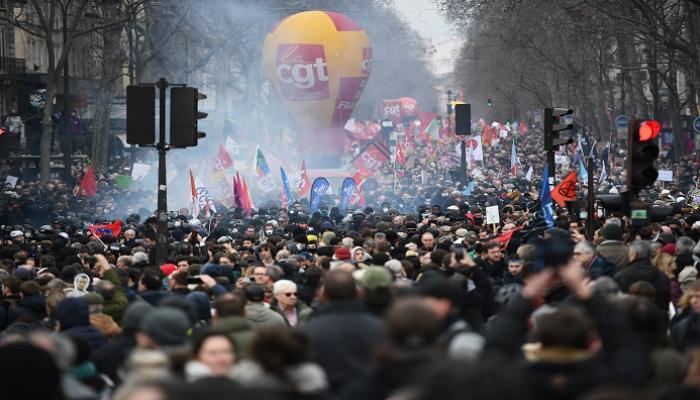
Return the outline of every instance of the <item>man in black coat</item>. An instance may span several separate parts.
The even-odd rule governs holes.
[[[623,292],[627,293],[631,285],[639,281],[645,281],[653,285],[656,290],[655,302],[661,309],[667,310],[670,299],[670,281],[668,277],[651,263],[652,250],[648,242],[644,241],[635,241],[629,247],[629,263],[627,267],[617,273],[614,277]]]
[[[144,317],[153,307],[148,303],[144,301],[136,301],[127,308],[122,318],[122,332],[120,336],[93,352],[91,358],[98,371],[106,375],[118,385],[121,380],[118,373],[119,369],[130,354],[137,347],[137,342],[135,336]]]
[[[322,304],[308,319],[303,329],[308,334],[313,358],[326,370],[332,391],[337,393],[369,366],[374,350],[384,337],[384,323],[366,311],[358,300],[357,290],[352,275],[344,271],[338,270],[332,270],[325,277],[322,295]]]
[[[20,287],[20,299],[16,304],[9,316],[9,324],[16,322],[26,322],[30,323],[40,321],[46,317],[46,304],[45,297],[41,294],[39,285],[33,281],[26,281]]]

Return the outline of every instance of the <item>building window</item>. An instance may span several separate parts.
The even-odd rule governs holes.
[[[0,0],[0,10],[6,10],[7,8],[7,0]]]

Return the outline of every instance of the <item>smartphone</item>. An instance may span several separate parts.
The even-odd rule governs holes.
[[[187,284],[202,284],[203,282],[199,276],[195,276],[193,277],[188,277],[187,280]]]
[[[255,283],[256,281],[255,282],[255,277],[249,277],[248,279],[250,283]]]

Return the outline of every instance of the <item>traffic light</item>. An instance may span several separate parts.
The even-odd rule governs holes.
[[[205,132],[198,132],[198,120],[206,118],[208,114],[203,112],[198,111],[198,101],[208,98],[203,94],[198,92],[197,88],[187,87],[172,87],[171,92],[170,117],[170,145],[173,147],[182,147],[197,146],[198,140],[205,137]]]
[[[471,135],[471,104],[455,104],[455,135],[464,135],[466,136]]]
[[[557,108],[545,108],[544,132],[545,136],[545,150],[550,151],[555,150],[558,146],[572,143],[573,139],[569,138],[559,138],[559,132],[573,128],[573,124],[563,123],[562,117],[573,114],[573,109]]]
[[[127,87],[127,143],[134,145],[153,145],[155,142],[155,86],[137,86],[131,85]],[[60,120],[61,116],[56,116],[56,123]]]
[[[656,139],[661,128],[659,122],[652,120],[635,120],[629,125],[628,136],[627,169],[627,189],[635,192],[652,185],[656,180],[658,176],[658,172],[654,164],[659,154],[659,148],[656,144]]]
[[[492,107],[493,104],[491,99],[489,99],[491,98],[487,99],[487,105],[488,107]]]

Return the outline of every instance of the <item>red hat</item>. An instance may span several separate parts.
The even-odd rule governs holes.
[[[665,253],[669,255],[675,255],[676,248],[674,244],[670,243],[668,243],[662,247],[662,253]]]
[[[173,273],[173,272],[177,270],[177,266],[173,264],[165,264],[160,267],[160,268],[163,273],[166,277]]]
[[[350,260],[351,258],[351,254],[350,250],[344,247],[339,247],[341,248],[336,249],[334,253],[334,257],[332,257],[336,260]]]

